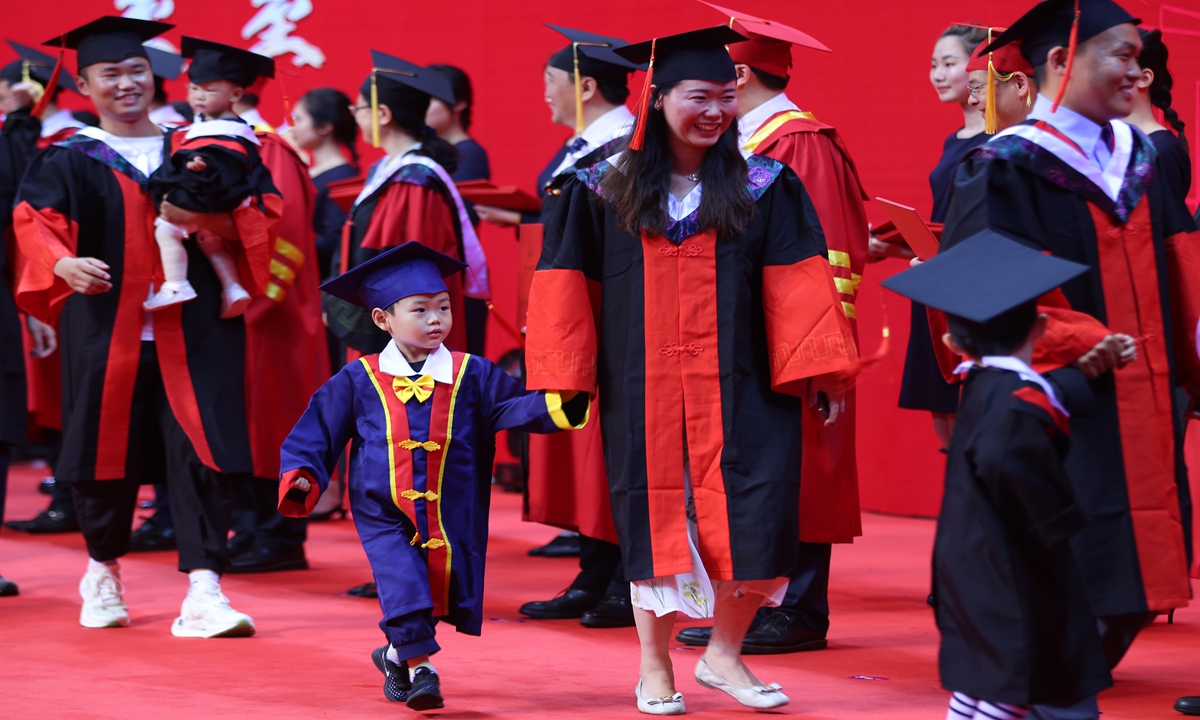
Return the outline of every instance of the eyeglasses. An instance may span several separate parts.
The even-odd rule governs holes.
[[[969,84],[967,89],[971,97],[977,99],[982,99],[980,93],[986,91],[986,84]]]
[[[365,109],[369,109],[370,105],[357,106],[352,104],[347,107],[352,114],[356,114],[360,110]]]

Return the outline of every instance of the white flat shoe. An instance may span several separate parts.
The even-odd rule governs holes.
[[[645,714],[666,716],[671,715],[682,715],[686,713],[686,709],[682,693],[677,692],[672,696],[666,696],[654,699],[647,699],[642,696],[642,684],[640,679],[635,689],[638,710]]]
[[[247,291],[239,284],[235,283],[222,292],[222,309],[220,315],[220,319],[228,319],[240,316],[244,314],[248,308],[251,302],[251,297]]]
[[[165,281],[158,292],[143,304],[144,309],[151,312],[193,300],[198,296],[190,282],[185,281]]]
[[[771,709],[785,705],[791,700],[782,692],[779,684],[744,686],[735,685],[723,679],[710,668],[702,656],[697,665],[695,671],[695,677],[698,683],[707,688],[720,690],[729,695],[742,705],[757,709]]]

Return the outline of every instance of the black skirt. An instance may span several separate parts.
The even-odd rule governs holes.
[[[899,400],[899,407],[912,410],[921,410],[944,414],[957,414],[959,400],[959,383],[946,383],[941,371],[934,351],[925,305],[913,301],[909,338]]]

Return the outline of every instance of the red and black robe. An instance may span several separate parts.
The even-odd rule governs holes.
[[[528,388],[600,392],[604,444],[614,517],[629,580],[639,580],[691,571],[685,512],[684,459],[689,457],[702,561],[713,579],[742,580],[775,578],[793,573],[798,559],[802,397],[810,377],[846,369],[857,359],[857,350],[837,293],[820,233],[810,223],[811,202],[797,176],[779,161],[751,155],[748,190],[757,209],[745,233],[725,239],[699,227],[697,212],[669,225],[663,235],[639,237],[619,228],[612,206],[603,198],[602,179],[614,166],[604,161],[567,182],[546,233],[543,253],[531,287],[527,348]]]
[[[38,155],[31,164],[18,193],[13,223],[23,261],[15,295],[21,309],[46,323],[58,323],[60,350],[63,355],[63,450],[55,475],[70,482],[125,478],[140,460],[131,450],[142,439],[130,437],[129,422],[145,315],[142,305],[154,284],[162,283],[161,261],[153,233],[156,213],[147,188],[148,179],[105,142],[80,133]],[[249,473],[252,468],[246,418],[244,386],[245,330],[241,319],[219,320],[221,284],[197,244],[188,240],[189,279],[199,296],[193,301],[153,313],[154,338],[168,401],[203,464],[222,473]],[[54,264],[63,257],[96,257],[109,265],[113,288],[93,296],[74,293],[53,272]],[[269,232],[279,213],[279,196],[266,194],[262,201],[232,213],[242,235]],[[240,243],[227,243],[235,256],[242,256]]]
[[[1074,410],[1071,419],[1072,448],[1065,461],[1077,500],[1091,520],[1071,541],[1097,617],[1184,607],[1189,600],[1188,569],[1190,506],[1182,448],[1181,411],[1174,389],[1183,388],[1194,404],[1200,399],[1200,368],[1195,341],[1200,311],[1200,236],[1179,197],[1154,179],[1155,151],[1150,141],[1137,129],[1115,121],[1114,163],[1122,164],[1112,182],[1120,185],[1115,199],[1100,189],[1082,151],[1045,122],[1031,122],[1011,128],[976,150],[960,165],[942,243],[944,249],[986,228],[997,231],[1044,252],[1090,266],[1092,271],[1070,282],[1044,300],[1050,319],[1047,335],[1035,348],[1034,367],[1042,372],[1074,362],[1110,331],[1138,338],[1138,361],[1088,382],[1096,400],[1090,410]]]

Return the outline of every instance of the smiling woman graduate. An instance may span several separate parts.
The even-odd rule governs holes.
[[[753,155],[744,160],[737,146],[735,69],[725,45],[746,39],[727,27],[718,27],[662,38],[615,50],[631,62],[651,64],[629,148],[569,179],[546,230],[543,254],[534,277],[529,305],[527,356],[529,389],[598,391],[604,399],[602,426],[614,515],[644,650],[637,705],[644,713],[680,714],[685,708],[675,689],[666,644],[676,611],[708,617],[719,604],[713,640],[695,672],[703,685],[721,688],[746,705],[768,709],[788,702],[777,686],[763,686],[739,659],[741,640],[757,607],[782,591],[798,562],[801,414],[804,401],[824,389],[836,414],[843,398],[830,374],[849,368],[858,357],[807,194],[795,174],[781,162]]]

